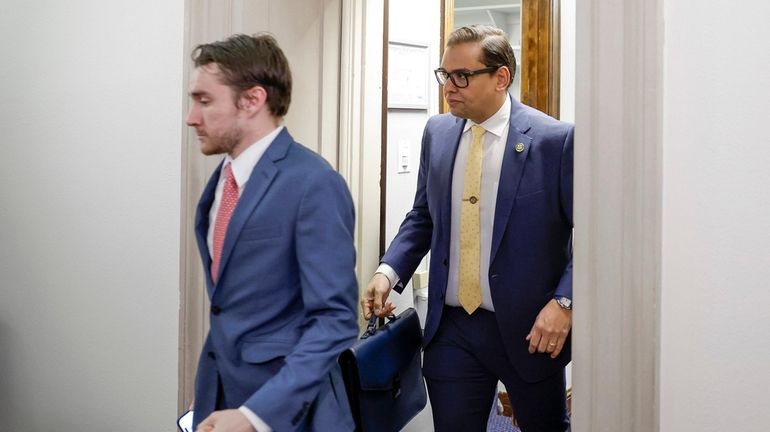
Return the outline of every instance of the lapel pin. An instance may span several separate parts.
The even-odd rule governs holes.
[[[525,145],[522,143],[517,143],[515,147],[516,152],[520,153],[524,151],[525,149]]]

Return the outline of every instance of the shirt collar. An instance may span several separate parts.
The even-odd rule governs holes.
[[[228,153],[225,157],[223,166],[230,162],[234,178],[239,188],[243,190],[243,185],[248,181],[254,168],[259,161],[266,150],[272,142],[285,126],[281,125],[259,140],[247,147],[237,158],[233,159]]]
[[[489,118],[480,124],[486,131],[498,137],[502,136],[506,126],[508,125],[510,118],[511,103],[510,99],[510,95],[507,94],[503,104],[498,111]],[[468,131],[473,125],[478,124],[468,118],[465,124],[463,132]]]

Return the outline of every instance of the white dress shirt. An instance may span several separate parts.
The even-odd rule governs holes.
[[[489,283],[488,272],[490,261],[494,220],[498,187],[509,127],[511,103],[509,95],[499,110],[480,125],[487,131],[483,136],[483,149],[480,206],[479,210],[480,226],[480,284],[482,295],[482,303],[480,307],[490,311],[494,311]],[[461,306],[458,297],[460,241],[460,225],[461,203],[465,171],[471,139],[471,127],[477,123],[469,119],[465,123],[457,151],[452,177],[451,206],[451,217],[447,289],[445,299],[446,304],[452,306]],[[393,288],[399,281],[399,277],[389,265],[382,263],[376,271],[387,276]]]
[[[235,160],[229,154],[225,156],[222,166],[223,168],[227,163],[231,163],[231,167],[235,181],[238,187],[238,193],[240,197],[251,174],[254,168],[268,147],[284,127],[281,125],[271,132],[245,149]],[[209,214],[209,227],[207,235],[207,242],[209,253],[213,257],[213,237],[217,213],[221,203],[224,180],[224,169],[222,168],[215,191],[215,196]]]
[[[226,155],[222,167],[231,162],[231,167],[235,181],[238,187],[239,198],[240,197],[250,176],[254,168],[261,158],[265,151],[284,127],[279,126],[264,137],[249,146],[235,159],[231,158],[230,155]],[[224,180],[224,170],[221,170],[220,175],[215,192],[215,196],[209,214],[209,227],[207,235],[207,243],[210,255],[213,255],[213,236],[217,213],[221,203]],[[268,425],[252,411],[245,406],[237,408],[248,420],[257,432],[273,432],[272,428]]]

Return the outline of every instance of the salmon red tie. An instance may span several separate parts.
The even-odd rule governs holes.
[[[224,168],[225,181],[223,186],[221,202],[217,212],[214,230],[213,241],[213,255],[211,265],[211,273],[213,282],[217,282],[222,250],[229,222],[239,197],[238,186],[235,180],[230,163],[227,163]]]

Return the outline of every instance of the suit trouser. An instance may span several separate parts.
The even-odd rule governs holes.
[[[424,351],[424,373],[431,402],[436,432],[464,432],[485,431],[492,404],[496,396],[498,379],[504,383],[521,430],[525,432],[563,432],[569,429],[569,419],[566,412],[565,379],[563,371],[541,381],[530,383],[521,379],[510,362],[505,351],[494,313],[480,308],[469,316],[463,309],[445,306],[437,333]]]

